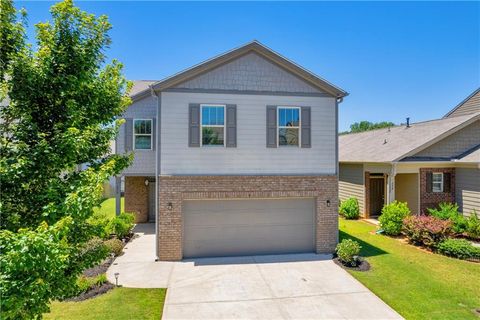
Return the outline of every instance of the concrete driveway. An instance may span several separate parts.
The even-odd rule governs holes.
[[[328,255],[302,254],[193,259],[180,262],[155,262],[150,250],[154,250],[154,245],[149,241],[151,234],[148,228],[140,227],[141,234],[127,245],[126,251],[107,272],[110,281],[114,281],[113,273],[120,272],[119,283],[128,287],[168,287],[167,295],[162,319],[402,319],[399,315],[381,300],[344,270],[333,263]]]

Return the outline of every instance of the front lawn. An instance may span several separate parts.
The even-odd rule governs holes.
[[[109,218],[111,218],[115,217],[115,211],[116,213],[115,206],[115,200],[117,200],[113,197],[111,198],[107,198],[101,203],[100,207],[94,208],[94,214],[99,215],[105,216]],[[121,197],[121,210],[123,213],[124,207],[124,197]]]
[[[361,254],[370,262],[372,269],[367,272],[350,271],[351,274],[407,319],[479,319],[478,315],[475,315],[475,309],[480,309],[480,264],[460,260],[430,253],[389,237],[375,234],[376,227],[366,222],[340,219],[340,238],[350,238],[360,242],[362,247]]]
[[[44,315],[45,319],[92,320],[121,320],[123,319],[128,320],[133,319],[137,320],[152,319],[161,320],[166,289],[145,289],[123,288],[119,287],[112,290],[107,293],[94,298],[79,302],[54,302],[51,306],[51,312]]]

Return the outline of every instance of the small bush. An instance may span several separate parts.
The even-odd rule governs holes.
[[[466,233],[468,237],[475,239],[480,239],[480,219],[477,214],[476,211],[472,211],[470,215],[466,220]]]
[[[121,213],[121,214],[117,216],[110,221],[107,226],[108,233],[110,234],[114,234],[118,237],[116,238],[122,239],[129,235],[134,226],[134,224],[135,216],[131,213]]]
[[[106,274],[102,274],[92,277],[80,276],[77,280],[76,284],[77,286],[76,295],[78,295],[84,292],[86,292],[96,286],[99,286],[107,282],[107,279]]]
[[[341,202],[339,209],[339,213],[344,217],[347,219],[358,219],[360,213],[358,201],[356,198],[353,197]]]
[[[338,257],[341,262],[347,265],[352,266],[356,266],[358,261],[358,256],[360,252],[361,247],[358,242],[355,241],[350,239],[343,239],[336,247],[336,252]]]
[[[111,253],[113,253],[115,256],[119,256],[122,252],[123,248],[123,242],[120,240],[116,238],[111,239],[107,240],[104,243]]]
[[[411,216],[404,219],[403,227],[403,231],[409,240],[409,242],[418,245],[422,245],[426,247],[433,248],[442,241],[446,239],[451,233],[452,222],[448,220],[442,220],[433,216]]]
[[[410,210],[408,207],[406,202],[401,202],[396,201],[384,206],[382,209],[382,213],[379,218],[380,226],[386,234],[391,235],[397,235],[401,233],[402,229],[403,221],[406,217],[410,215]]]
[[[445,255],[461,259],[480,259],[480,248],[473,246],[468,240],[462,239],[448,239],[443,241],[439,244],[437,248],[439,252]]]
[[[108,239],[109,235],[108,228],[109,222],[110,224],[111,219],[110,219],[104,215],[100,215],[96,214],[98,215],[94,215],[88,219],[88,223],[93,227],[93,232],[96,236],[101,238],[104,239]]]
[[[443,220],[448,220],[452,221],[452,231],[456,234],[461,234],[466,231],[467,225],[467,220],[458,210],[458,205],[450,203],[440,203],[438,208],[428,209],[429,214]]]

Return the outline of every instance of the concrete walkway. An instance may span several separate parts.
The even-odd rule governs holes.
[[[119,284],[128,287],[168,287],[163,315],[163,319],[402,319],[399,315],[381,300],[341,268],[334,264],[330,257],[325,255],[305,254],[192,259],[179,262],[154,262],[154,237],[153,226],[140,225],[135,229],[140,235],[126,246],[125,254],[116,260],[107,273],[109,280],[114,282],[114,273],[119,272]]]

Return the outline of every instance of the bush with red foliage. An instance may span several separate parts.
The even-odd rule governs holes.
[[[447,238],[451,234],[452,224],[451,220],[442,220],[433,216],[410,216],[404,219],[403,227],[403,231],[411,244],[420,245],[430,248],[435,248],[439,243]]]

